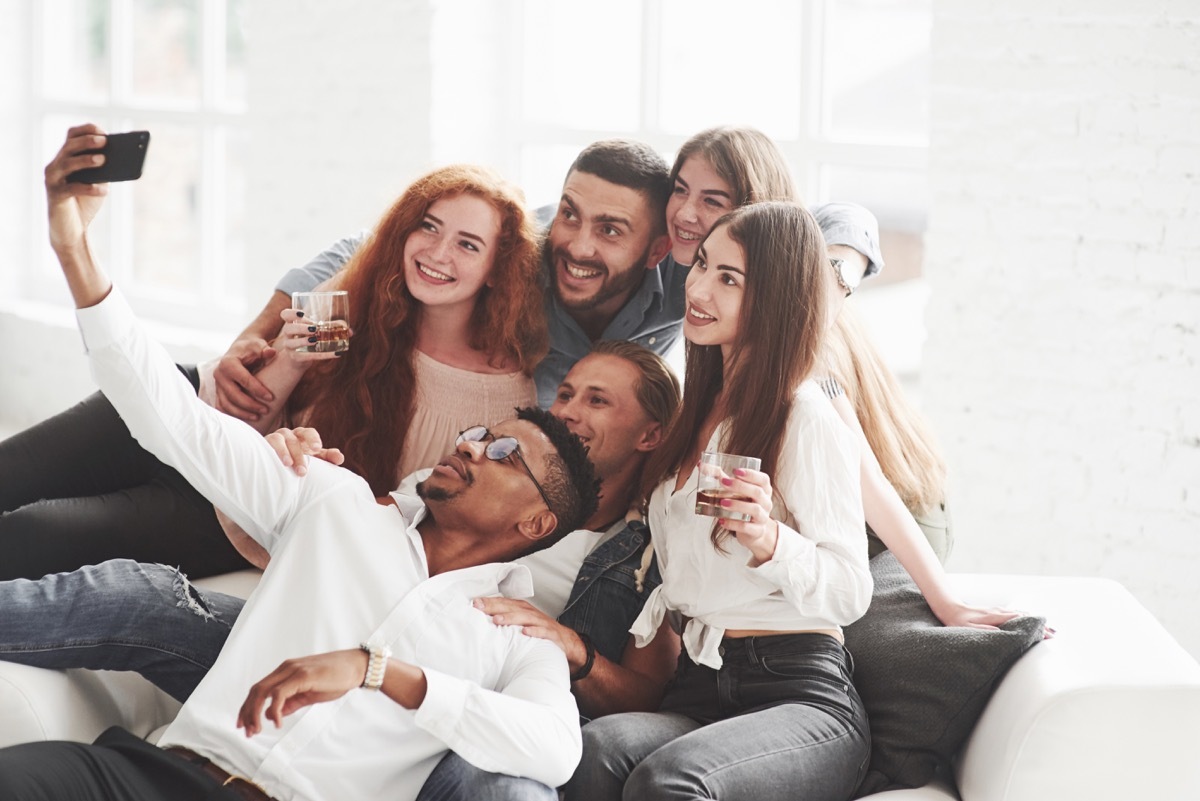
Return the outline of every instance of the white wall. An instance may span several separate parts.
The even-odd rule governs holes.
[[[337,237],[371,226],[411,181],[431,166],[431,0],[346,0],[334,4],[317,0],[254,0],[250,8],[250,118],[252,145],[248,205],[252,220],[248,250],[251,267],[247,282],[255,310],[262,305],[283,270],[302,263]]]
[[[336,238],[372,225],[404,187],[433,164],[431,125],[431,4],[429,0],[347,0],[334,4],[312,0],[257,0],[249,5],[251,154],[248,171],[247,272],[242,289],[249,309],[260,309],[282,272],[305,261]],[[71,405],[93,389],[70,313],[14,299],[12,288],[16,273],[41,254],[25,254],[25,232],[42,207],[30,208],[29,197],[42,172],[29,166],[30,158],[45,160],[53,154],[36,152],[41,138],[30,122],[28,24],[32,0],[7,3],[0,22],[0,123],[0,188],[0,252],[10,257],[0,270],[0,341],[21,343],[0,351],[0,431],[24,428]],[[202,331],[159,324],[154,331],[180,361],[196,361],[222,352],[237,330]]]
[[[931,179],[933,199],[927,268],[931,288],[921,396],[947,448],[954,474],[953,502],[959,540],[952,565],[955,570],[1109,576],[1127,585],[1197,657],[1200,649],[1200,334],[1200,3],[1175,1],[1021,0],[1000,4],[978,0],[940,0],[935,5]]]

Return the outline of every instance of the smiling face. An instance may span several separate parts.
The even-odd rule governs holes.
[[[689,265],[694,262],[699,244],[720,217],[734,208],[734,191],[704,157],[697,154],[688,157],[679,169],[666,210],[666,219],[671,241],[671,252],[674,260],[683,265]]]
[[[589,457],[602,480],[614,476],[641,453],[651,451],[661,438],[661,427],[642,406],[637,397],[637,390],[641,375],[637,367],[624,358],[607,354],[590,354],[575,364],[560,385],[554,402],[549,411],[565,423],[570,431],[578,436],[589,449]]]
[[[642,193],[610,182],[589,173],[576,170],[569,175],[547,241],[554,290],[560,302],[570,311],[616,313],[640,285],[647,269],[655,267],[665,252],[665,238],[655,236],[655,226],[649,203]]]
[[[418,226],[406,239],[404,249],[404,271],[406,284],[413,297],[427,306],[473,306],[477,295],[487,281],[494,263],[495,250],[501,224],[500,213],[489,202],[475,195],[464,194],[438,199],[430,205]]]
[[[683,323],[683,332],[688,341],[698,345],[720,345],[727,360],[737,336],[745,291],[746,261],[742,247],[729,236],[728,226],[722,225],[712,231],[699,249],[685,286],[687,309]]]
[[[486,457],[485,450],[491,439],[462,442],[436,466],[428,478],[417,485],[417,493],[430,507],[436,516],[440,508],[453,504],[456,514],[477,519],[482,530],[506,528],[530,515],[547,509],[545,502],[515,453],[500,461],[492,461]],[[532,422],[511,419],[490,427],[493,438],[512,436],[518,440],[522,456],[536,480],[544,485],[547,479],[546,458],[555,454],[554,448],[544,433]]]

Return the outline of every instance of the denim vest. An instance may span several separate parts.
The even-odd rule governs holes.
[[[589,554],[581,566],[566,606],[558,620],[562,624],[590,637],[598,653],[619,664],[629,635],[629,628],[639,613],[651,591],[662,582],[656,560],[652,560],[639,593],[635,573],[640,567],[643,552],[650,541],[649,527],[641,520],[630,520],[623,529]]]

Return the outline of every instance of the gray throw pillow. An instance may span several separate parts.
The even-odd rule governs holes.
[[[871,558],[870,566],[875,585],[872,602],[865,616],[845,629],[846,645],[855,662],[854,681],[870,720],[872,748],[869,770],[857,792],[858,797],[887,790],[924,786],[953,758],[970,733],[999,680],[1024,652],[1042,639],[1045,619],[1029,617],[1015,618],[996,631],[942,626],[903,567],[889,551]]]

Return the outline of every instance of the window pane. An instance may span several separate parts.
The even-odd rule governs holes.
[[[525,7],[524,83],[523,113],[528,122],[580,129],[636,131],[639,126],[641,99],[641,3],[637,0],[608,0],[603,4],[555,2],[551,0],[527,0]]]
[[[46,33],[42,38],[44,86],[47,97],[60,100],[78,100],[90,102],[102,102],[107,98],[110,78],[109,13],[109,0],[45,0],[42,5],[43,22],[42,27]]]
[[[201,95],[201,18],[197,0],[133,0],[132,31],[132,91],[139,99],[156,101],[165,105],[193,105],[199,102]]]
[[[928,142],[929,84],[929,62],[932,15],[930,0],[840,0],[827,4],[825,92],[828,132],[835,136],[893,141]]]
[[[800,130],[801,28],[801,4],[792,0],[755,0],[733,4],[725,0],[664,0],[660,57],[660,126],[669,132],[688,136],[712,125],[751,125],[774,137],[795,138]]]
[[[223,95],[226,104],[244,108],[247,96],[246,57],[247,38],[246,33],[247,25],[248,3],[244,0],[228,0],[226,11],[225,42],[226,54]]]
[[[879,280],[874,279],[866,284],[890,283],[916,277],[921,273],[924,252],[923,237],[926,229],[929,206],[929,187],[926,173],[873,167],[869,168],[829,166],[824,171],[825,198],[859,203],[873,212],[880,223],[880,245],[887,265]]]
[[[241,280],[244,275],[246,240],[245,220],[246,216],[246,158],[249,146],[248,135],[239,131],[230,131],[225,138],[225,165],[220,174],[224,181],[223,192],[224,221],[225,227],[223,239],[224,257],[222,271],[228,282],[225,288],[231,293],[240,296],[242,289]]]
[[[133,275],[147,290],[196,291],[201,287],[200,275],[201,253],[199,182],[201,147],[201,138],[197,130],[187,127],[158,123],[154,127],[151,149],[148,153],[144,172],[134,193],[134,248]]]

